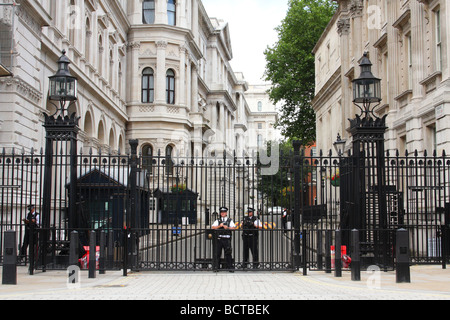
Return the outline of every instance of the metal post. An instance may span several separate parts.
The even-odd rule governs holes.
[[[107,254],[108,268],[111,269],[113,268],[114,252],[114,231],[109,231],[108,238],[108,245]]]
[[[70,133],[68,138],[70,142],[70,173],[69,196],[69,206],[68,210],[69,216],[68,226],[71,231],[80,226],[76,225],[77,211],[77,204],[76,206],[77,200],[77,134],[78,130],[75,126]]]
[[[294,218],[294,263],[296,268],[299,268],[301,264],[300,251],[300,226],[301,196],[301,190],[300,161],[300,153],[301,141],[293,141],[294,153]]]
[[[72,231],[70,237],[70,247],[69,260],[69,264],[70,266],[74,265],[78,265],[79,253],[79,235],[77,231]]]
[[[30,224],[29,237],[29,275],[33,275],[34,273],[35,261],[36,257],[35,255],[36,249],[36,245],[37,245],[35,240],[37,240],[36,233],[36,228],[35,224]]]
[[[335,253],[335,277],[342,277],[342,272],[341,253],[341,232],[340,230],[336,230],[335,235],[336,240]]]
[[[138,237],[137,232],[131,232],[130,237],[131,242],[130,251],[130,261],[131,265],[130,266],[131,271],[135,271],[137,270],[138,254],[138,248],[137,239]]]
[[[397,259],[396,274],[396,283],[411,283],[410,276],[409,253],[409,235],[407,229],[398,229],[396,236],[396,255]]]
[[[441,253],[442,265],[442,269],[446,269],[446,262],[447,256],[446,258],[447,252],[447,248],[446,244],[447,240],[447,227],[444,225],[442,225],[441,228]]]
[[[41,215],[41,228],[42,232],[39,238],[39,242],[40,252],[42,253],[40,257],[44,273],[46,270],[46,254],[47,242],[49,237],[48,235],[50,226],[51,202],[51,195],[53,164],[53,141],[52,136],[46,126],[46,131],[47,135],[46,137],[45,160],[44,175],[42,208]]]
[[[123,231],[123,272],[123,276],[125,277],[127,276],[128,260],[128,229],[125,227]]]
[[[129,222],[126,227],[135,228],[140,228],[139,224],[138,215],[136,211],[137,207],[136,200],[137,202],[137,149],[139,141],[137,140],[130,140],[129,143],[131,148],[130,163],[130,171],[129,184],[128,186],[130,191],[129,195],[129,199],[130,217],[126,220]]]
[[[96,278],[96,233],[95,231],[91,231],[90,235],[89,264],[89,278]]]
[[[318,270],[323,270],[323,246],[322,231],[320,230],[318,231],[317,232],[317,264]]]
[[[17,285],[17,244],[16,231],[10,230],[4,233],[4,244],[3,267],[2,280],[2,284],[7,285]]]
[[[361,274],[360,249],[359,230],[355,229],[351,231],[351,259],[352,257],[351,266],[351,279],[354,281],[360,281],[361,279]]]
[[[99,267],[99,274],[105,274],[106,264],[106,233],[103,229],[100,234],[100,248]]]
[[[327,273],[331,273],[331,251],[330,253],[331,247],[331,230],[326,230],[325,233],[325,272]]]
[[[442,268],[446,270],[447,259],[449,255],[450,251],[450,203],[445,203],[444,220],[444,225],[443,227],[441,244],[442,248]]]
[[[302,233],[302,245],[303,271],[303,275],[306,276],[307,274],[307,235],[306,230],[303,230]]]

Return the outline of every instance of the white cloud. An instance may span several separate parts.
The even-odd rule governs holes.
[[[230,33],[232,43],[233,57],[231,64],[235,72],[243,72],[247,81],[253,83],[260,83],[265,69],[265,63],[264,50],[269,46],[273,45],[277,40],[277,34],[274,29],[279,26],[287,11],[287,0],[203,0],[204,7],[209,16],[219,18],[229,23]]]

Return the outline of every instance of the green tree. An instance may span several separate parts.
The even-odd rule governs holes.
[[[282,142],[271,141],[267,141],[266,150],[261,150],[268,155],[266,156],[271,156],[273,145],[278,144],[279,157],[278,162],[279,167],[277,172],[269,175],[265,174],[258,174],[258,192],[261,196],[265,207],[281,206],[287,208],[293,208],[294,192],[294,175],[292,171],[293,167],[294,152],[292,139],[287,140]],[[302,182],[312,171],[312,167],[303,163],[303,167],[301,171],[301,176]],[[265,167],[259,161],[258,165],[260,168]],[[265,166],[268,166],[274,165],[272,163]],[[301,183],[301,188],[303,188],[303,183]]]
[[[282,133],[285,137],[297,137],[305,146],[315,141],[315,114],[311,105],[315,89],[315,63],[312,51],[336,10],[337,6],[333,0],[290,0],[287,14],[281,25],[276,29],[278,33],[278,41],[272,48],[268,47],[265,52],[266,61],[265,80],[272,82],[273,88],[268,92],[273,103],[282,103],[280,118],[276,126],[281,129]]]

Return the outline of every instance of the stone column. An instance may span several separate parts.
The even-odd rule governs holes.
[[[139,58],[140,42],[133,42],[128,45],[128,50],[131,50],[130,64],[128,73],[131,79],[131,86],[127,86],[127,92],[131,100],[132,101],[141,102],[141,72],[139,72]]]
[[[424,65],[425,63],[424,58],[425,49],[424,46],[424,36],[425,32],[423,22],[424,24],[424,11],[422,10],[422,6],[418,1],[414,1],[410,3],[411,13],[411,30],[412,64],[412,86],[413,94],[412,101],[417,99],[421,100],[423,96],[424,90],[423,86],[419,83],[425,78]]]
[[[191,112],[199,112],[198,93],[198,71],[197,66],[193,65],[191,67]]]
[[[198,7],[198,0],[192,0],[192,32],[196,43],[198,44],[199,42],[199,32],[198,28],[199,24]]]
[[[155,93],[155,103],[160,104],[165,104],[166,102],[166,55],[167,41],[156,41],[157,53],[157,59]]]
[[[155,9],[155,24],[166,24],[168,23],[167,14],[167,0],[156,0],[155,3],[156,8]]]
[[[347,138],[346,129],[348,125],[347,119],[353,119],[355,115],[351,95],[351,91],[348,87],[349,83],[349,79],[345,75],[350,67],[350,58],[348,52],[350,44],[349,38],[350,34],[350,18],[343,16],[338,20],[337,25],[338,29],[338,33],[340,37],[341,63],[341,107],[341,122],[339,132],[343,138]]]
[[[186,47],[182,46],[181,45],[179,49],[180,59],[180,67],[179,82],[178,89],[176,93],[178,97],[178,102],[180,106],[185,107],[186,107],[187,103],[186,98],[186,83],[187,85],[186,76]]]

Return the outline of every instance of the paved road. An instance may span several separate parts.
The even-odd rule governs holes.
[[[276,272],[272,273],[262,272],[255,273],[237,272],[233,273],[223,272],[216,273],[208,272],[143,272],[129,273],[127,277],[123,277],[121,272],[108,272],[104,275],[97,274],[95,279],[88,279],[88,273],[84,271],[80,273],[80,282],[78,287],[67,287],[67,272],[60,271],[36,272],[34,276],[27,275],[27,268],[18,267],[18,285],[0,285],[0,300],[163,300],[168,301],[177,300],[177,306],[173,312],[179,312],[182,305],[192,301],[212,300],[217,302],[237,301],[322,300],[450,300],[450,269],[443,270],[440,266],[413,266],[411,270],[411,283],[396,284],[394,272],[367,273],[362,271],[362,280],[358,282],[351,281],[350,272],[344,270],[342,278],[335,278],[333,274],[327,274],[323,272],[310,272],[306,277],[299,273]]]

